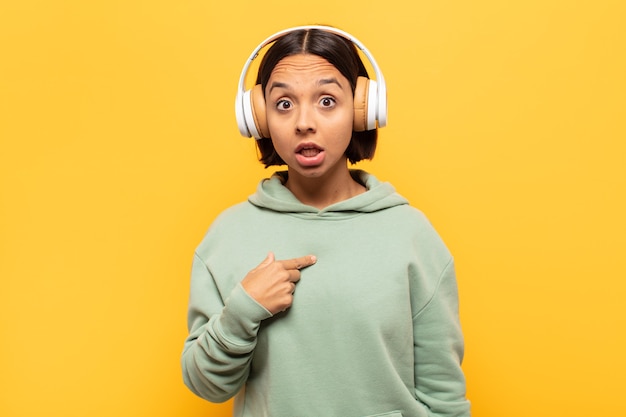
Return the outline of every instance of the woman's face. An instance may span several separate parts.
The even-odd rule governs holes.
[[[337,172],[337,169],[347,169],[345,152],[352,136],[353,120],[353,95],[350,83],[335,67],[323,58],[310,54],[299,54],[283,58],[272,71],[265,90],[267,120],[270,133],[275,150],[288,166],[290,171],[309,178],[322,177]]]

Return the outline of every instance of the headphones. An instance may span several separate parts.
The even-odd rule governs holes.
[[[244,82],[250,66],[262,48],[289,33],[300,30],[317,29],[338,35],[350,41],[363,52],[374,69],[376,81],[362,76],[358,76],[354,97],[354,120],[353,131],[360,131],[373,130],[379,127],[384,127],[387,123],[387,98],[386,87],[383,75],[374,58],[365,46],[355,38],[346,32],[329,26],[309,25],[311,26],[300,26],[280,31],[269,37],[256,47],[247,60],[240,76],[235,106],[237,124],[241,135],[245,137],[252,137],[259,139],[270,136],[267,124],[265,102],[262,86],[258,84],[249,90],[245,90]]]

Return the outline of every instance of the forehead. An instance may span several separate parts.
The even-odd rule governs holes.
[[[285,57],[279,61],[271,72],[270,79],[288,76],[295,76],[316,77],[328,75],[341,76],[341,74],[336,67],[320,56],[311,54],[298,54]]]

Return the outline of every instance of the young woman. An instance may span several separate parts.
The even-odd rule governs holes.
[[[261,417],[469,416],[461,363],[463,350],[453,258],[427,219],[390,185],[363,171],[350,169],[348,164],[373,157],[377,136],[376,123],[383,125],[387,118],[383,75],[377,74],[378,85],[369,78],[355,46],[362,45],[346,33],[330,27],[298,27],[270,38],[272,43],[260,65],[256,88],[237,98],[239,130],[256,137],[263,164],[288,166],[262,182],[249,200],[227,210],[217,218],[196,251],[193,264],[188,319],[189,331],[182,357],[184,381],[193,392],[210,401],[221,402],[235,396],[235,417]]]

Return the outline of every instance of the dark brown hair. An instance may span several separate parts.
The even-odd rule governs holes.
[[[256,83],[261,84],[264,92],[274,67],[285,57],[304,53],[317,55],[325,59],[337,69],[350,82],[353,94],[358,76],[368,77],[367,71],[358,54],[357,49],[351,41],[339,35],[319,29],[303,29],[290,32],[278,39],[268,50],[261,62],[259,69]],[[364,159],[373,159],[377,142],[377,129],[359,132],[353,131],[351,139],[345,153],[350,163],[355,163]],[[259,160],[267,167],[274,165],[285,165],[285,163],[275,150],[271,138],[263,138],[256,141],[260,154]]]

